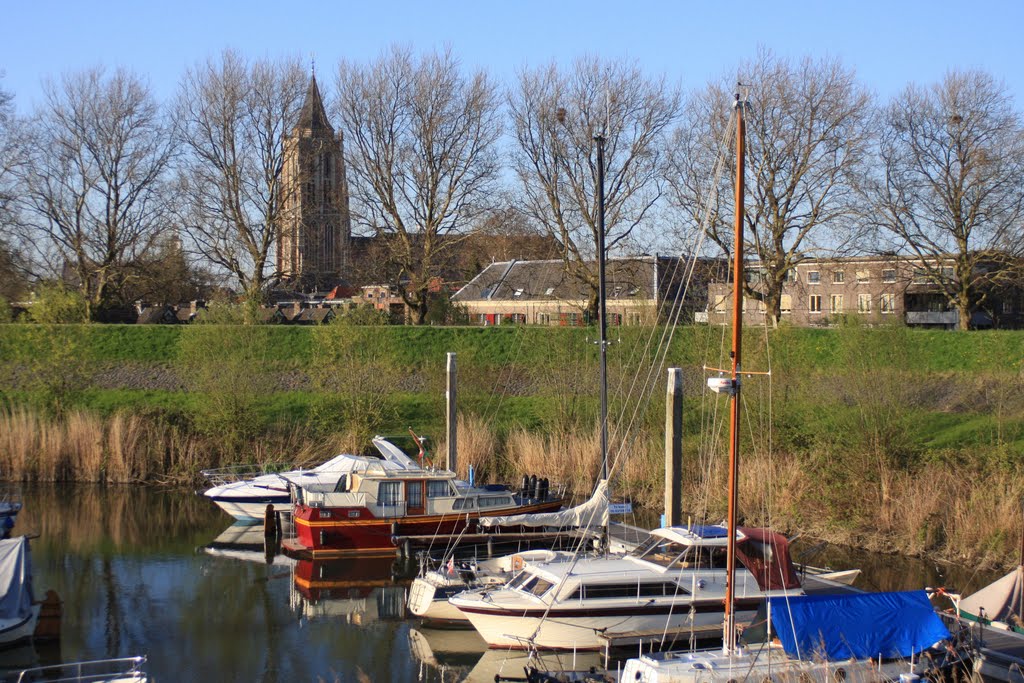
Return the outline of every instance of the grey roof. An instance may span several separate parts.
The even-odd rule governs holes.
[[[333,136],[333,129],[328,120],[315,76],[314,74],[311,78],[303,104],[299,114],[296,129],[309,129],[315,132],[320,131],[326,131]]]
[[[526,261],[493,262],[452,297],[456,301],[495,300],[583,300],[589,298],[591,289],[587,283],[567,273],[562,260]],[[655,298],[654,290],[656,279],[657,257],[637,257],[633,258],[609,259],[606,268],[607,296],[609,300],[618,299],[631,299],[650,300]]]

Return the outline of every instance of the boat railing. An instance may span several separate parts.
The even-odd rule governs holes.
[[[290,466],[282,464],[277,466],[269,465],[236,465],[219,468],[201,470],[201,475],[213,486],[220,486],[269,474],[279,474],[289,470]]]
[[[34,681],[45,681],[49,683],[97,683],[109,681],[145,681],[149,679],[143,669],[147,658],[143,655],[134,657],[93,660],[51,665],[33,668],[22,671],[16,680],[20,683]]]

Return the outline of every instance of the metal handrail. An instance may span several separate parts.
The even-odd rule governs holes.
[[[33,681],[46,681],[50,683],[97,683],[111,679],[112,677],[123,678],[129,677],[133,680],[146,681],[147,677],[142,667],[148,659],[146,655],[132,657],[82,661],[44,666],[23,670],[16,679],[18,683]]]

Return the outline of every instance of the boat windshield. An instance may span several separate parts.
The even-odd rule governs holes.
[[[727,568],[727,549],[724,547],[690,546],[671,564],[671,568],[683,569],[690,568]]]
[[[508,587],[532,594],[539,597],[546,593],[550,589],[553,583],[528,572],[522,572],[509,582]]]
[[[645,543],[633,551],[632,555],[646,561],[666,567],[672,565],[677,558],[687,550],[687,546],[677,542],[657,537],[652,537]]]

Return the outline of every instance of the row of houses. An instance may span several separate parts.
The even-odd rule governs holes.
[[[871,323],[898,320],[908,325],[954,329],[959,325],[958,315],[933,277],[953,278],[952,263],[935,263],[927,270],[903,256],[883,256],[805,259],[786,275],[780,302],[782,319],[795,326],[828,326],[850,315]],[[731,320],[732,290],[727,262],[718,259],[653,256],[610,260],[606,268],[608,324],[648,324],[671,316],[685,322],[726,324]],[[569,326],[588,324],[587,311],[592,289],[587,284],[566,274],[561,261],[511,261],[492,264],[454,295],[452,299],[467,310],[471,324],[488,325],[513,323]],[[1019,284],[988,293],[986,306],[973,312],[971,327],[1018,328],[1024,326],[1024,288]],[[761,299],[749,297],[743,301],[748,323],[760,323],[767,312]],[[747,271],[748,282],[756,290],[764,271],[755,263]]]
[[[795,326],[828,326],[850,316],[869,322],[900,321],[908,325],[955,329],[960,320],[935,278],[953,278],[952,263],[935,263],[925,270],[908,258],[896,256],[805,259],[787,273],[780,299],[781,319]],[[612,325],[645,325],[667,320],[724,325],[731,321],[732,293],[728,264],[724,259],[654,256],[609,259],[606,270],[608,323]],[[463,311],[470,324],[486,326],[515,324],[575,326],[591,324],[593,288],[568,272],[562,260],[513,260],[492,263],[452,295],[450,300]],[[408,322],[409,312],[397,288],[388,285],[373,285],[357,288],[342,286],[317,294],[280,296],[276,304],[260,309],[260,321],[273,324],[312,325],[328,323],[347,308],[361,306],[384,312],[393,324]],[[972,312],[971,327],[1024,328],[1024,288],[1018,284],[989,292],[985,306]],[[138,311],[138,324],[186,324],[205,314],[202,301],[180,305],[151,307]],[[747,322],[760,323],[768,313],[762,300],[750,296],[743,301]],[[748,282],[756,291],[764,273],[755,263],[747,271]]]

